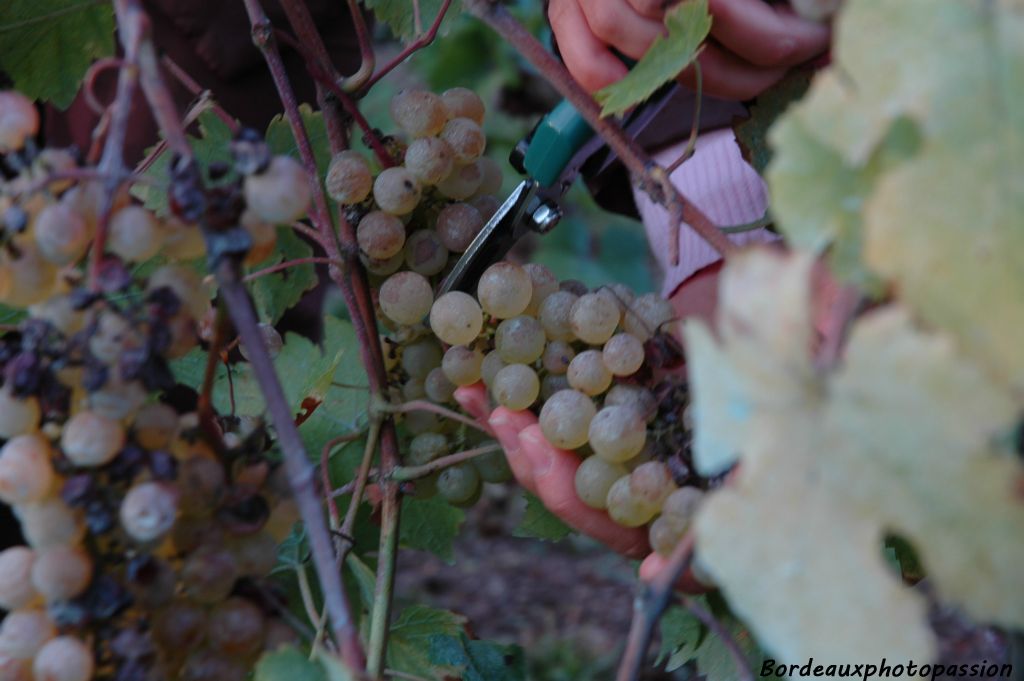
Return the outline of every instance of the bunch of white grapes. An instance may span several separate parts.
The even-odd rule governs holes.
[[[276,563],[278,542],[290,532],[297,515],[280,472],[267,457],[269,442],[258,421],[220,420],[202,425],[197,414],[159,399],[174,383],[166,364],[198,346],[200,325],[211,316],[211,289],[193,267],[175,263],[205,256],[204,237],[197,225],[157,216],[122,192],[114,196],[106,218],[107,188],[99,181],[77,179],[75,154],[63,149],[34,149],[39,120],[32,102],[16,92],[0,92],[0,159],[14,176],[0,181],[0,304],[27,312],[19,328],[0,337],[0,502],[12,506],[27,544],[0,551],[0,608],[8,611],[0,627],[0,681],[87,681],[98,674],[114,679],[244,680],[260,652],[294,636],[259,587]],[[303,217],[310,199],[310,182],[302,166],[288,157],[266,157],[265,162],[238,177],[233,189],[245,202],[235,225],[249,235],[248,263],[260,262],[273,252],[278,228]],[[142,279],[131,269],[159,254],[165,262]],[[88,282],[89,260],[99,258],[99,279]],[[95,241],[105,218],[104,243]]]

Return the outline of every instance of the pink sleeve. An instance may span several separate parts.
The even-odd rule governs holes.
[[[766,186],[760,176],[744,159],[731,129],[720,129],[698,136],[694,155],[672,173],[671,178],[675,186],[716,224],[722,226],[737,225],[756,221],[764,216],[768,203]],[[662,294],[668,298],[683,281],[702,268],[719,260],[718,254],[684,223],[679,230],[679,263],[673,267],[669,261],[669,241],[676,233],[669,223],[667,211],[634,186],[634,197],[653,252],[663,271]],[[778,235],[763,229],[729,236],[736,244],[778,240]],[[662,167],[671,164],[687,146],[684,141],[674,146],[663,149],[653,156]]]

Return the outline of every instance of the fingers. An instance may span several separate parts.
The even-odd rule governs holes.
[[[802,19],[791,12],[780,11],[762,0],[709,0],[709,9],[713,17],[711,32],[714,38],[731,51],[754,66],[769,67],[789,67],[807,61],[828,49],[830,39],[830,30],[828,26]]]
[[[529,411],[513,411],[503,407],[498,407],[490,416],[489,423],[504,451],[511,468],[519,484],[536,494],[532,463],[523,450],[520,434],[526,427],[537,424],[536,417]]]
[[[644,17],[660,22],[664,21],[664,16],[667,6],[671,3],[666,0],[628,0],[632,8],[639,14]]]
[[[655,580],[667,566],[667,559],[659,554],[651,552],[642,562],[639,568],[639,576],[641,580],[648,582]],[[688,568],[676,583],[676,589],[684,593],[697,595],[708,592],[710,588],[697,581],[693,575],[692,571]]]
[[[639,59],[646,53],[654,39],[666,32],[662,21],[648,18],[639,13],[625,0],[578,0],[591,32],[600,41],[615,48],[622,53],[634,59]]]
[[[755,66],[745,61],[718,45],[706,43],[698,58],[701,67],[703,92],[708,95],[724,99],[739,100],[752,99],[784,77],[787,67],[766,68]],[[679,80],[692,89],[696,89],[697,85],[694,70],[691,66],[680,75]]]
[[[454,396],[459,405],[469,414],[478,421],[482,423],[486,423],[489,417],[490,407],[487,395],[486,388],[482,382],[456,389]]]
[[[587,91],[593,92],[619,80],[627,74],[627,67],[593,34],[577,0],[551,0],[548,11],[548,16],[564,62],[572,75]]]
[[[604,512],[585,505],[577,496],[575,490],[575,474],[580,462],[576,454],[553,446],[545,439],[538,425],[534,424],[524,429],[519,435],[521,451],[530,462],[535,493],[549,510],[573,528],[597,540],[617,552],[637,559],[649,551],[646,531],[639,528],[626,528],[617,524]]]

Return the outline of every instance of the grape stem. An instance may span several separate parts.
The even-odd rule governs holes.
[[[689,597],[682,597],[682,605],[690,612],[715,635],[719,638],[726,647],[736,666],[736,678],[740,681],[754,681],[753,673],[743,653],[731,635],[711,611],[703,607],[696,601]]]
[[[168,55],[164,55],[161,60],[161,64],[166,71],[200,101],[209,101],[209,107],[228,128],[232,133],[236,133],[241,127],[237,120],[213,99],[210,90],[204,88],[173,60]]]
[[[451,4],[451,0],[444,0],[432,24],[426,32],[407,45],[402,51],[387,63],[376,73],[366,81],[361,90],[360,94],[365,95],[368,90],[382,78],[399,66],[414,53],[430,45],[435,40],[443,20]]]
[[[627,135],[614,119],[602,116],[600,106],[575,80],[563,65],[517,20],[501,5],[490,0],[466,0],[465,6],[474,15],[483,21],[509,43],[544,76],[546,80],[568,100],[617,155],[638,183],[639,187],[654,201],[668,210],[672,224],[678,228],[684,221],[722,256],[726,258],[736,247],[699,208],[680,193],[671,181],[666,170],[657,164],[635,141]],[[670,261],[677,265],[679,258],[677,238],[670,240]]]
[[[699,133],[699,123],[701,115],[703,83],[702,78],[702,69],[699,60],[694,60],[692,63],[696,84],[694,110],[690,136],[686,146],[678,158],[666,167],[666,172],[669,176],[681,165],[693,155]]]
[[[360,8],[357,0],[347,0],[357,39],[360,47],[361,61],[359,69],[353,74],[340,80],[339,85],[347,92],[357,92],[373,74],[376,64],[376,57],[369,34],[365,18]]]
[[[212,394],[214,386],[217,366],[222,360],[221,354],[229,329],[227,313],[223,305],[218,305],[213,327],[213,335],[207,353],[206,363],[203,380],[198,399],[197,410],[200,426],[219,454],[226,450],[221,434],[220,428],[216,425],[212,399]]]
[[[661,571],[651,582],[640,581],[633,605],[633,615],[625,649],[616,677],[616,681],[638,681],[646,654],[652,638],[655,626],[672,597],[675,584],[691,563],[695,540],[692,532],[686,534],[678,543]]]
[[[463,451],[442,457],[423,465],[407,467],[401,466],[394,468],[390,475],[391,479],[401,481],[411,481],[428,476],[436,472],[482,455],[501,450],[501,445],[494,444]]]
[[[248,274],[243,278],[246,283],[284,270],[303,265],[312,264],[342,265],[341,261],[332,258],[315,256],[284,261],[260,270]]]
[[[429,412],[445,418],[457,421],[492,436],[494,434],[490,427],[455,411],[434,403],[424,400],[412,400],[404,403],[398,404],[383,402],[376,405],[377,410],[388,413],[405,413],[417,411]]]

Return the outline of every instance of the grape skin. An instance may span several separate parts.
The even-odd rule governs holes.
[[[333,155],[325,179],[325,189],[330,198],[340,204],[347,205],[360,203],[367,198],[372,190],[373,178],[368,164],[361,154],[350,150],[345,150]]]
[[[62,203],[53,203],[46,206],[36,218],[34,225],[34,236],[41,255],[55,265],[62,266],[76,261],[84,255],[89,245],[92,235],[88,225],[82,217],[67,205]]]
[[[84,550],[73,546],[57,545],[38,551],[31,572],[31,579],[34,589],[49,603],[71,599],[81,594],[88,585],[93,573],[92,560]]]
[[[571,389],[557,392],[544,403],[539,416],[539,423],[543,433],[549,442],[557,447],[568,449],[575,449],[587,443],[590,424],[597,411],[593,401],[583,393]]]
[[[567,371],[569,365],[576,354],[571,345],[563,341],[550,341],[545,347],[541,358],[542,364],[545,370],[554,375],[564,375]]]
[[[503,185],[503,173],[501,164],[494,160],[485,156],[481,156],[476,162],[480,168],[482,173],[482,180],[477,192],[484,195],[494,195],[500,193]]]
[[[133,424],[133,438],[142,446],[150,450],[164,449],[170,446],[176,436],[178,427],[178,416],[174,409],[167,405],[159,403],[153,403],[142,408],[136,417]]]
[[[481,377],[486,386],[490,387],[493,384],[494,378],[499,371],[507,365],[497,351],[490,351],[484,358],[481,365]]]
[[[447,350],[442,360],[442,368],[445,374],[452,383],[458,386],[465,386],[473,384],[480,380],[483,360],[483,353],[475,348],[471,348],[465,345],[455,345]]]
[[[69,507],[58,497],[51,497],[42,501],[16,506],[14,510],[20,522],[22,532],[28,544],[36,549],[57,545],[68,545],[77,543],[84,534],[84,528],[76,512]]]
[[[562,390],[567,390],[571,388],[565,375],[548,374],[541,380],[541,399],[547,400],[556,393]]]
[[[477,192],[483,181],[483,169],[478,163],[469,163],[455,166],[445,179],[437,183],[437,189],[442,196],[450,199],[462,201],[468,199]]]
[[[430,312],[433,301],[433,292],[429,282],[425,277],[414,272],[404,271],[395,274],[388,278],[381,286],[379,290],[379,300],[384,313],[398,324],[409,325],[418,323]]]
[[[535,402],[539,394],[540,388],[540,383],[535,371],[524,364],[509,364],[498,371],[494,377],[491,389],[495,399],[499,404],[516,411],[525,409]]]
[[[612,381],[612,374],[605,365],[600,351],[594,350],[587,350],[575,356],[570,363],[567,372],[568,381],[573,388],[591,396],[599,395],[608,389]]]
[[[426,338],[406,346],[403,350],[401,361],[401,365],[404,371],[411,377],[423,381],[433,368],[441,365],[442,359],[442,351],[440,346],[434,339]]]
[[[151,292],[165,287],[171,290],[179,300],[186,311],[195,320],[203,319],[210,307],[210,295],[198,273],[185,267],[174,265],[169,265],[158,268],[147,280],[147,291]]]
[[[31,583],[31,574],[36,554],[32,549],[25,546],[13,546],[0,553],[0,608],[10,611],[25,607],[31,603],[38,595]]]
[[[629,474],[622,465],[608,462],[598,457],[592,456],[585,459],[577,469],[575,476],[575,488],[577,495],[586,505],[596,509],[603,510],[607,508],[607,496],[612,485],[619,479]]]
[[[450,252],[459,253],[466,251],[484,225],[484,220],[478,210],[472,206],[464,203],[452,203],[442,209],[437,218],[436,225],[436,230],[441,242]]]
[[[20,149],[24,146],[27,139],[33,137],[38,133],[40,121],[38,112],[30,99],[21,93],[14,91],[0,91],[0,153],[6,153]]]
[[[447,110],[449,118],[469,118],[479,125],[483,125],[485,114],[485,105],[478,95],[469,89],[462,87],[455,87],[442,92],[441,98]]]
[[[447,403],[451,401],[456,387],[447,377],[440,366],[431,370],[424,381],[424,389],[427,397],[432,401],[436,403]]]
[[[641,417],[650,424],[657,417],[658,406],[657,400],[652,392],[648,389],[638,385],[622,384],[617,384],[606,393],[604,402],[605,406],[626,406],[637,410]]]
[[[479,304],[469,295],[460,291],[450,291],[439,298],[435,301],[430,311],[430,326],[436,336],[449,345],[464,345],[472,342],[479,334],[483,326],[483,314]]]
[[[141,542],[151,542],[164,535],[172,529],[177,513],[177,494],[175,489],[168,484],[153,482],[144,482],[133,486],[124,497],[120,509],[120,520],[125,531],[131,538]]]
[[[7,614],[0,626],[0,654],[17,659],[32,659],[44,645],[56,635],[56,629],[52,620],[44,610],[31,608],[13,611]]]
[[[0,439],[9,439],[22,435],[34,433],[38,430],[41,412],[38,400],[34,397],[18,398],[12,395],[10,389],[6,386],[0,389]]]
[[[657,294],[649,293],[636,298],[623,315],[622,325],[625,331],[632,334],[642,341],[648,340],[667,322],[672,320],[675,316],[671,303],[661,298]]]
[[[407,169],[399,167],[392,167],[382,171],[374,181],[373,190],[374,199],[382,211],[396,215],[404,215],[413,211],[419,203],[421,196],[421,189],[416,179]]]
[[[289,224],[300,219],[306,214],[312,195],[309,178],[303,166],[296,160],[288,156],[275,156],[262,173],[246,176],[243,187],[245,199],[248,207],[264,220],[273,224]]]
[[[373,211],[364,216],[357,226],[357,240],[360,250],[372,259],[385,260],[392,257],[400,252],[405,244],[405,227],[399,218],[382,211]]]
[[[449,444],[447,438],[439,433],[430,432],[417,435],[411,440],[406,457],[406,462],[411,465],[422,465],[434,460],[448,453]]]
[[[660,461],[648,461],[639,465],[630,472],[630,488],[631,494],[649,504],[661,509],[668,496],[677,489],[673,481],[671,473],[666,464]]]
[[[124,446],[125,434],[123,427],[115,420],[90,411],[81,411],[65,425],[61,440],[61,445],[65,455],[76,465],[86,467],[101,466],[111,461]]]
[[[629,486],[629,477],[625,476],[615,481],[609,490],[606,501],[608,513],[615,522],[625,527],[639,527],[650,521],[657,512],[657,508],[646,503],[631,494]]]
[[[589,293],[582,296],[574,302],[570,310],[569,321],[573,334],[578,338],[592,345],[599,345],[607,341],[612,335],[620,320],[620,312],[614,303],[607,298],[595,293]]]
[[[449,253],[442,243],[440,238],[434,230],[423,229],[413,232],[405,242],[404,251],[405,265],[415,272],[428,277],[441,273],[448,263]]]
[[[496,350],[505,362],[509,364],[517,363],[529,364],[540,358],[545,348],[545,334],[539,322],[533,317],[521,315],[502,321],[497,327],[494,340]]]
[[[532,263],[528,263],[522,266],[529,276],[531,281],[531,298],[525,313],[534,316],[539,316],[540,306],[544,299],[559,290],[557,278],[551,270],[544,265]]]
[[[589,425],[588,439],[591,447],[596,455],[612,463],[619,463],[627,461],[641,452],[646,441],[646,426],[638,412],[627,407],[619,406],[605,406],[595,416]]]
[[[573,305],[578,299],[577,294],[560,290],[549,295],[541,303],[539,309],[539,318],[547,336],[551,340],[556,340],[568,342],[576,339],[570,322],[570,316]]]
[[[627,333],[620,333],[611,337],[605,344],[602,351],[602,359],[613,375],[622,377],[631,375],[637,372],[641,367],[645,358],[643,343],[637,337]]]
[[[438,134],[443,128],[448,117],[448,110],[440,95],[424,90],[408,89],[395,94],[390,103],[390,113],[395,123],[413,138],[419,138]]]
[[[447,467],[441,472],[437,481],[438,491],[443,498],[454,504],[466,503],[474,497],[480,489],[481,481],[477,469],[468,463],[462,463]]]
[[[507,262],[498,262],[488,268],[481,277],[477,287],[477,297],[481,306],[486,313],[499,319],[507,319],[522,314],[529,303],[532,295],[532,284],[529,276],[523,268],[515,264]]]
[[[218,651],[231,656],[245,656],[254,654],[259,651],[264,638],[264,617],[258,608],[243,598],[233,597],[215,606],[210,613],[208,627],[210,642]]]
[[[404,164],[407,170],[422,184],[432,186],[443,182],[451,173],[454,167],[454,152],[446,142],[436,137],[423,137],[412,142],[407,149],[404,160]]]
[[[83,643],[77,639],[69,636],[59,636],[49,641],[37,654],[33,663],[33,673],[35,681],[89,681],[93,676],[95,664],[92,651]]]
[[[467,118],[453,118],[446,123],[440,134],[440,138],[449,144],[453,151],[456,161],[462,163],[471,163],[481,156],[486,146],[486,138],[480,126],[474,121]]]
[[[55,478],[50,459],[50,447],[47,441],[38,435],[19,435],[6,443],[0,450],[0,500],[9,504],[25,504],[43,499],[51,490]]]

